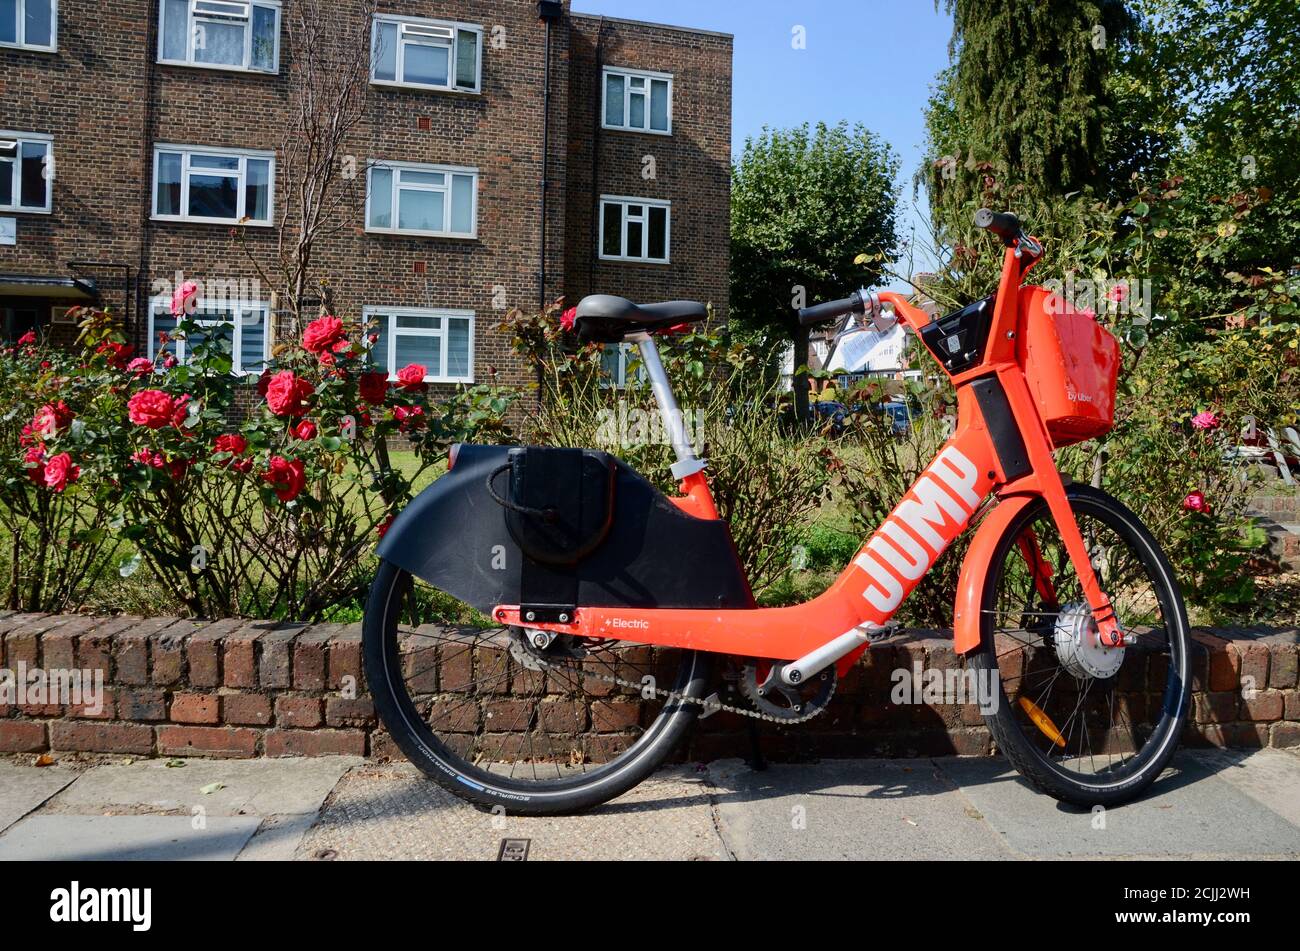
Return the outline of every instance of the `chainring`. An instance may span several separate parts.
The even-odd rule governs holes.
[[[785,683],[780,674],[786,665],[775,661],[750,658],[742,664],[737,684],[740,693],[761,713],[775,720],[790,723],[800,723],[811,719],[823,712],[829,704],[837,685],[837,675],[833,665],[815,675],[806,683],[795,686]]]

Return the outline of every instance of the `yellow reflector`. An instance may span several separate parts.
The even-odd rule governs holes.
[[[1063,748],[1066,746],[1066,741],[1049,716],[1035,704],[1027,698],[1022,696],[1018,700],[1018,704],[1038,729],[1056,745]]]

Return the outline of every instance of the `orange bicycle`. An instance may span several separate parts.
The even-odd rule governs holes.
[[[1139,794],[1161,773],[1177,746],[1188,706],[1190,640],[1179,586],[1158,544],[1134,514],[1105,492],[1064,479],[1054,464],[1053,449],[1105,434],[1113,424],[1119,345],[1106,329],[1047,290],[1023,282],[1043,251],[1013,215],[980,210],[975,221],[1006,244],[997,293],[935,321],[896,293],[867,291],[799,311],[802,323],[881,318],[881,302],[891,303],[950,377],[959,400],[956,432],[828,590],[806,604],[758,608],[709,490],[705,467],[680,426],[670,426],[680,495],[668,498],[616,458],[600,451],[543,447],[456,446],[448,473],[412,501],[383,539],[363,626],[367,674],[378,713],[400,749],[426,774],[465,800],[522,814],[569,812],[601,803],[633,787],[663,762],[699,714],[720,708],[762,720],[793,725],[824,712],[839,681],[871,643],[892,632],[891,617],[949,543],[976,523],[955,596],[955,647],[980,685],[980,708],[998,748],[1036,788],[1081,806],[1118,804]],[[578,304],[576,325],[583,341],[636,342],[664,420],[682,419],[654,343],[656,333],[705,317],[703,305],[683,301],[641,305],[599,294]],[[449,596],[482,611],[492,622],[479,630],[427,623]],[[746,704],[725,705],[710,691],[717,660],[725,661]]]

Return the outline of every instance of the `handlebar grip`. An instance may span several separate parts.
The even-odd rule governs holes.
[[[865,313],[865,305],[860,295],[855,293],[849,297],[839,300],[822,303],[798,311],[798,318],[801,325],[808,326],[825,322],[850,313]]]
[[[974,222],[976,227],[990,231],[1002,239],[1005,244],[1010,245],[1015,244],[1023,235],[1021,223],[1015,214],[1008,212],[1002,212],[996,213],[987,208],[980,208],[975,215]]]

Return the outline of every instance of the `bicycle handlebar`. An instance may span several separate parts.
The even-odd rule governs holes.
[[[1007,247],[1017,247],[1028,253],[1030,257],[1036,259],[1042,252],[1042,245],[1024,230],[1017,216],[1009,212],[994,212],[987,208],[980,208],[975,215],[974,222],[977,227],[991,232],[1001,238]]]
[[[798,310],[798,319],[801,325],[808,326],[826,322],[848,314],[862,314],[866,312],[867,304],[862,292],[856,292],[846,298],[823,303]]]

